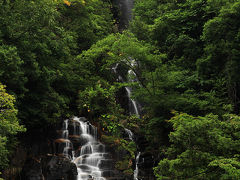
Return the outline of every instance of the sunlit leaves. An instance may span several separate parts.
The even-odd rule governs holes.
[[[1,169],[7,166],[8,161],[9,149],[8,150],[9,145],[7,145],[8,142],[12,136],[17,134],[17,133],[25,131],[25,128],[19,124],[17,117],[17,111],[14,106],[15,100],[15,98],[7,93],[4,86],[0,83],[0,169]]]
[[[64,3],[68,6],[72,5],[70,4],[72,3],[67,0],[64,0]]]

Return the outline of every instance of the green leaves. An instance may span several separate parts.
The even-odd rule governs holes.
[[[17,117],[17,111],[14,106],[15,100],[13,96],[6,93],[5,86],[3,86],[0,82],[0,169],[2,169],[6,167],[8,162],[8,157],[10,149],[8,148],[14,145],[14,143],[16,141],[12,142],[11,141],[12,138],[13,140],[13,136],[20,132],[24,132],[26,130],[23,126],[19,125],[19,123]],[[10,142],[13,143],[13,144],[8,144],[10,140]]]
[[[88,68],[92,65],[85,66],[90,61],[83,63],[76,60],[76,54],[82,53],[82,50],[89,48],[91,45],[111,32],[112,21],[109,3],[98,0],[90,1],[68,1],[72,4],[65,5],[62,0],[52,1],[47,0],[27,1],[16,0],[11,2],[9,1],[4,2],[0,1],[1,6],[0,15],[0,80],[6,84],[10,93],[15,94],[18,102],[19,116],[28,127],[40,126],[49,123],[54,123],[59,118],[65,116],[64,114],[76,114],[77,108],[76,100],[79,89],[83,90],[88,83],[88,77],[92,75],[89,71],[93,70]]]
[[[15,46],[1,45],[0,48],[0,80],[7,85],[11,93],[15,93],[19,97],[23,97],[23,96],[26,91],[26,87],[25,89],[24,85],[26,81],[26,77],[24,77],[23,65],[23,61],[21,59],[18,54],[17,49]]]
[[[222,159],[215,160],[210,163],[209,166],[210,167],[217,168],[218,171],[222,171],[224,173],[221,175],[221,179],[237,179],[240,175],[240,160],[239,156],[236,156],[236,158]]]
[[[99,80],[97,84],[93,87],[86,88],[84,91],[79,93],[79,108],[81,111],[85,109],[89,112],[96,117],[100,116],[100,115],[109,113],[114,112],[114,108],[117,106],[114,97],[116,90],[114,86],[109,86],[109,84],[103,81],[101,81]]]
[[[237,100],[239,95],[238,90],[234,93],[235,89],[238,89],[239,85],[238,78],[239,80],[239,63],[238,59],[239,55],[239,41],[238,34],[239,24],[237,20],[239,18],[239,14],[240,2],[236,2],[232,3],[229,3],[221,8],[221,10],[218,16],[210,20],[204,25],[204,29],[202,37],[206,44],[204,50],[206,55],[199,59],[197,63],[199,75],[203,78],[209,77],[209,74],[212,79],[216,79],[216,75],[222,74],[220,75],[225,78],[226,82],[228,95],[230,100],[234,107],[236,112],[238,111],[239,101]]]
[[[239,149],[235,144],[239,145],[240,136],[232,135],[239,131],[240,125],[239,117],[234,115],[225,115],[224,121],[220,121],[216,115],[209,114],[203,117],[196,117],[183,113],[174,112],[175,116],[168,121],[173,124],[173,131],[169,134],[170,142],[173,144],[168,149],[166,153],[167,157],[159,162],[158,166],[154,169],[156,176],[160,179],[168,178],[173,179],[183,179],[187,178],[192,179],[197,179],[201,178],[208,179],[219,177],[221,179],[233,178],[237,177],[240,169],[239,163],[240,163],[238,156],[235,154],[239,153]],[[236,127],[232,128],[233,123]]]

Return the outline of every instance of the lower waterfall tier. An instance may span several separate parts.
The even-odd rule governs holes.
[[[63,154],[67,158],[71,159],[72,162],[76,164],[78,173],[78,180],[86,180],[90,179],[101,180],[105,180],[105,176],[112,171],[112,167],[105,164],[111,164],[112,160],[108,154],[105,150],[105,146],[97,140],[98,135],[96,127],[92,125],[84,118],[73,117],[72,119],[64,121],[62,129],[62,137],[66,138],[64,143]],[[74,144],[74,142],[82,142],[79,144]],[[70,137],[75,137],[73,142]],[[70,152],[71,149],[71,154]]]

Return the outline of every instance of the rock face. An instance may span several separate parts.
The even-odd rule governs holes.
[[[141,151],[141,154],[138,165],[139,171],[139,179],[146,180],[154,180],[156,179],[153,173],[153,167],[156,165],[154,161],[154,157],[152,152],[147,152],[149,151],[145,148],[148,146],[148,142],[146,140],[142,135],[138,134],[136,134],[136,142],[140,151]]]
[[[51,133],[43,133],[42,131],[32,134],[23,140],[25,140],[24,142],[15,154],[14,158],[11,163],[16,169],[10,169],[9,174],[4,176],[4,180],[77,180],[78,171],[76,165],[63,153],[64,149],[63,145],[69,142],[64,139],[62,125],[62,124],[54,128],[51,128]],[[102,170],[102,175],[107,180],[129,180],[133,179],[133,175],[135,168],[135,162],[129,151],[122,147],[119,138],[108,135],[104,135],[103,131],[99,137],[105,145],[105,153],[101,153],[104,157],[98,167]],[[136,141],[139,147],[139,151],[142,152],[138,163],[139,171],[139,180],[153,180],[154,178],[152,172],[153,163],[152,154],[145,151],[146,141],[140,135],[136,135]],[[87,148],[85,140],[74,134],[74,121],[69,121],[69,135],[67,135],[72,144],[69,148],[69,153],[73,148],[75,151],[75,157],[80,156],[82,147],[86,148],[82,153],[84,153]],[[127,135],[123,128],[121,135],[123,140],[130,141],[128,134]],[[76,122],[76,134],[81,129]],[[68,154],[70,158],[73,154]],[[88,180],[93,180],[90,176]]]
[[[23,168],[21,178],[28,180],[44,180],[44,178],[42,170],[40,161],[34,158],[31,158],[27,159]]]
[[[75,164],[71,162],[68,158],[57,156],[52,156],[49,161],[49,158],[48,157],[45,161],[44,159],[43,162],[46,161],[45,163],[46,163],[44,170],[43,168],[43,173],[46,178],[46,179],[51,180],[59,179],[70,180],[76,180],[77,178],[78,173],[77,172],[77,168]]]
[[[77,169],[75,164],[71,162],[68,158],[59,156],[47,155],[49,156],[45,156],[38,160],[39,159],[34,158],[30,158],[26,161],[24,166],[22,172],[21,178],[25,180],[59,180],[57,179],[66,180],[77,180]]]
[[[56,150],[55,143],[55,139],[58,138],[58,134],[57,129],[62,126],[60,124],[53,127],[50,127],[46,129],[41,129],[28,132],[28,135],[24,136],[21,141],[22,141],[20,150],[16,151],[13,159],[17,159],[17,161],[22,161],[24,162],[15,166],[19,168],[18,176],[13,177],[13,174],[8,174],[10,175],[4,177],[4,179],[9,180],[61,180],[77,180],[77,169],[74,163],[73,163],[67,158],[61,155],[57,155]],[[12,165],[14,161],[12,159],[11,163]]]

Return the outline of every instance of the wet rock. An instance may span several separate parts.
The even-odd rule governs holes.
[[[39,160],[35,158],[28,158],[25,163],[22,171],[22,179],[27,180],[44,180],[43,172],[42,171],[41,164],[40,160]]]
[[[68,158],[59,156],[50,156],[52,157],[48,157],[42,160],[43,168],[43,173],[47,180],[55,180],[59,179],[66,180],[76,180],[77,178],[77,168],[75,164],[71,162]]]
[[[57,180],[61,179],[62,180],[77,180],[77,168],[75,164],[71,162],[68,158],[59,156],[50,155],[46,156],[45,156],[40,159],[32,158],[27,159],[23,168],[21,178],[25,180]]]

